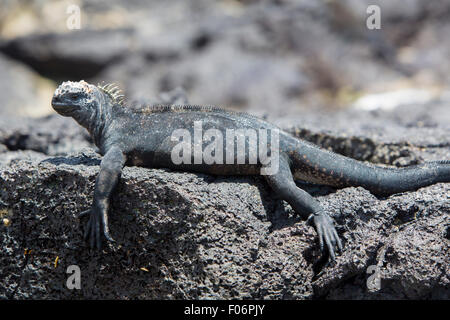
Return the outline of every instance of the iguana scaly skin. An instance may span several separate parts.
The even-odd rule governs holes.
[[[233,164],[185,164],[176,164],[170,159],[175,142],[170,138],[176,129],[185,129],[191,132],[195,121],[203,121],[203,130],[216,129],[225,135],[226,129],[259,129],[278,130],[276,126],[247,114],[228,111],[212,107],[182,106],[168,106],[129,108],[125,107],[116,89],[111,86],[96,86],[80,80],[80,82],[65,82],[58,87],[52,99],[52,106],[60,115],[73,117],[77,122],[88,130],[103,156],[100,171],[96,180],[93,203],[90,209],[81,214],[90,216],[84,235],[92,247],[102,248],[102,233],[107,240],[112,241],[108,227],[108,212],[111,195],[118,182],[124,165],[134,165],[155,168],[166,168],[220,175],[258,175],[263,165],[263,161],[259,161],[255,164],[249,164],[249,151],[246,147],[244,164],[238,164],[236,157]],[[314,198],[295,184],[294,179],[338,187],[361,186],[376,194],[386,195],[415,189],[439,182],[450,182],[450,161],[430,162],[399,169],[391,169],[368,164],[324,150],[310,143],[298,139],[280,130],[279,135],[279,143],[278,172],[264,176],[276,195],[288,202],[296,212],[313,224],[318,234],[321,249],[328,248],[330,260],[334,261],[337,251],[342,250],[341,242],[333,225],[333,221]]]

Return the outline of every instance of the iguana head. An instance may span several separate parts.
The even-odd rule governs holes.
[[[78,113],[91,113],[99,110],[104,105],[109,103],[110,104],[122,103],[123,95],[120,95],[117,87],[112,84],[95,86],[83,80],[76,82],[68,81],[62,83],[56,90],[52,99],[52,108],[60,114],[64,116],[72,116]]]
[[[111,84],[103,86],[101,85],[92,85],[82,80],[78,82],[67,81],[62,83],[56,90],[53,96],[51,104],[54,110],[63,116],[72,117],[81,125],[88,129],[94,135],[98,129],[103,123],[108,114],[115,105],[122,104],[122,100],[123,96],[119,94],[118,88]]]
[[[73,116],[95,112],[99,107],[102,102],[102,94],[97,87],[82,80],[79,82],[70,82],[72,81],[63,82],[56,90],[52,99],[52,106],[55,111],[64,116]]]

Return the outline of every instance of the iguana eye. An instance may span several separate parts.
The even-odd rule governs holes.
[[[77,100],[79,97],[79,95],[77,94],[72,94],[71,97],[72,100]]]

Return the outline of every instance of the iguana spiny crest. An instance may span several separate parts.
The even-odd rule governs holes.
[[[236,111],[228,110],[220,107],[204,105],[171,105],[157,104],[157,105],[137,103],[131,103],[125,106],[124,99],[124,95],[117,84],[111,83],[101,83],[96,86],[82,80],[78,82],[67,81],[61,84],[56,90],[53,98],[52,103],[56,111],[66,116],[74,110],[76,110],[76,106],[81,107],[87,104],[96,105],[101,112],[104,103],[108,103],[108,99],[101,99],[101,95],[105,95],[111,99],[112,104],[124,107],[128,112],[145,114],[169,112],[210,112],[236,114],[245,117],[255,117],[247,113]]]
[[[123,105],[124,99],[125,96],[122,94],[122,90],[119,89],[118,85],[111,83],[106,84],[103,82],[99,84],[98,83],[97,87],[108,95],[117,103],[121,105]]]

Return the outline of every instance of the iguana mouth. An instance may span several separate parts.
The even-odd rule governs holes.
[[[53,99],[51,104],[53,108],[53,109],[59,113],[59,114],[64,115],[68,114],[77,109],[78,109],[78,106],[69,105],[66,103],[62,101],[59,101],[54,98]]]

